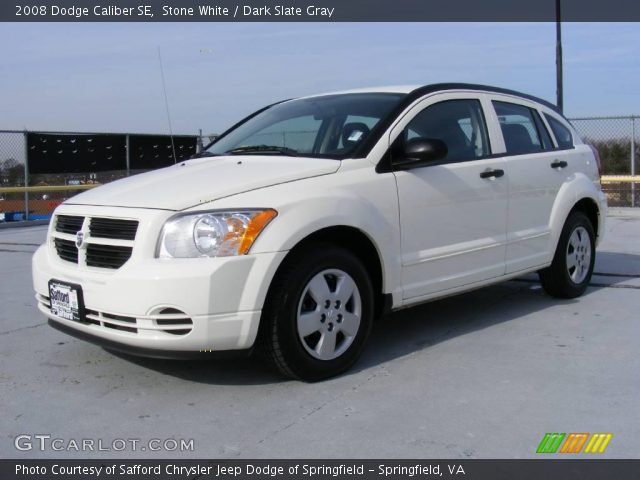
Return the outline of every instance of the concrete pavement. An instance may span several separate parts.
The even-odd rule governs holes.
[[[604,456],[608,458],[637,458],[640,451],[640,424],[637,413],[640,402],[640,214],[614,210],[608,220],[606,238],[599,250],[592,285],[581,299],[561,301],[545,296],[534,275],[396,313],[378,324],[362,360],[345,376],[316,384],[307,384],[283,379],[255,359],[202,362],[175,362],[124,357],[72,338],[50,328],[36,308],[31,285],[30,260],[36,246],[45,240],[46,227],[0,230],[0,449],[1,458],[87,457],[190,458],[314,458],[339,457],[484,458],[531,458],[545,432],[611,432],[614,436]],[[111,448],[115,439],[139,439],[143,448],[150,439],[193,439],[193,451],[153,452],[140,450],[79,452],[67,450],[70,440],[98,439]],[[40,450],[34,440],[32,450],[16,451],[13,440],[19,435],[47,434],[61,439],[64,451]]]

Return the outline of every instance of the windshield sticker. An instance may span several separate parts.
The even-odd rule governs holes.
[[[348,140],[348,141],[353,142],[359,141],[361,138],[363,134],[363,132],[359,130],[355,130],[349,135]]]

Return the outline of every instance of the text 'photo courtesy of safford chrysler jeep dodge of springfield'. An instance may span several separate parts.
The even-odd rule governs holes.
[[[70,198],[55,210],[46,242],[33,256],[33,277],[39,309],[56,329],[114,350],[162,358],[182,358],[263,350],[283,374],[311,382],[346,371],[361,354],[375,318],[383,313],[537,271],[545,290],[552,296],[570,298],[583,294],[592,275],[596,244],[602,236],[607,203],[600,187],[599,158],[595,149],[583,143],[569,122],[550,103],[508,90],[468,84],[442,84],[423,87],[397,87],[355,90],[285,101],[263,108],[229,129],[195,158],[171,167],[123,179]]]

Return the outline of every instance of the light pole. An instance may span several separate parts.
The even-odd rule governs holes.
[[[562,49],[561,26],[561,0],[556,0],[556,81],[557,105],[560,111],[563,112],[563,72]]]

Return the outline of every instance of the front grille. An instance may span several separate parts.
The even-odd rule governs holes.
[[[93,324],[101,327],[101,323],[99,319],[99,312],[85,308],[85,323],[89,324]]]
[[[137,318],[112,314],[86,309],[86,323],[95,325],[99,327],[136,334],[138,333],[137,322]]]
[[[56,231],[62,233],[73,234],[75,235],[78,231],[82,229],[84,217],[78,216],[58,215],[56,222]]]
[[[156,323],[165,333],[173,335],[186,335],[193,329],[193,321],[183,312],[174,308],[164,308],[159,313],[156,319]],[[163,316],[168,318],[160,318]]]
[[[89,226],[90,236],[96,238],[104,238],[126,240],[134,240],[135,238],[138,226],[138,221],[106,218],[91,218],[90,224]]]
[[[111,269],[119,269],[130,258],[132,251],[131,247],[109,245],[93,244],[89,243],[87,247],[86,254],[86,262],[87,266],[97,267]]]
[[[127,332],[132,333],[138,333],[138,329],[134,327],[136,327],[137,322],[136,318],[104,313],[102,315],[103,323],[104,327]],[[128,326],[121,324],[124,323],[130,324],[133,326]],[[116,323],[113,321],[121,322],[123,323]]]
[[[115,330],[129,334],[137,335],[141,334],[146,335],[153,334],[168,337],[173,336],[184,336],[191,332],[194,326],[191,318],[185,313],[179,310],[171,308],[162,308],[154,314],[145,316],[139,318],[114,314],[85,308],[85,317],[80,323],[88,327],[99,329],[104,331]],[[44,295],[36,294],[36,298],[41,308],[46,312],[51,313],[50,302],[49,298]]]
[[[73,241],[66,240],[58,238],[54,238],[54,245],[57,253],[60,258],[64,260],[69,262],[78,263],[78,250],[75,245]]]
[[[138,220],[97,217],[86,217],[79,215],[56,215],[53,235],[53,242],[57,255],[63,260],[87,266],[115,270],[123,266],[131,256],[139,224]],[[84,250],[80,256],[75,244],[75,235],[79,232],[84,233],[84,240],[85,246],[80,247]],[[68,237],[73,234],[73,238]]]

